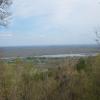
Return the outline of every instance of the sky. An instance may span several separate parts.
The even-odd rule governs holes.
[[[10,19],[10,23],[8,27],[7,28],[1,27],[0,28],[0,46],[21,46],[40,45],[63,45],[82,44],[95,44],[95,38],[96,38],[95,34],[95,30],[98,30],[100,25],[100,0],[14,0],[13,3],[12,7],[10,9],[12,13],[12,15]]]

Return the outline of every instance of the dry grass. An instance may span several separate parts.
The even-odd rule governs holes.
[[[2,61],[0,63],[0,100],[100,100],[100,56],[95,57],[85,58],[77,61],[77,59],[73,59],[53,60],[49,60],[47,64],[44,64],[45,67],[43,68],[36,67],[36,65],[31,62],[25,60],[25,61],[20,59],[16,59],[14,62],[10,63]],[[46,65],[48,66],[46,69]],[[50,67],[51,65],[51,69]]]

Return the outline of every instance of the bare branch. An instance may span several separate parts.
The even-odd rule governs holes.
[[[97,44],[99,44],[100,46],[100,30],[96,30],[95,32],[96,36],[96,40]]]

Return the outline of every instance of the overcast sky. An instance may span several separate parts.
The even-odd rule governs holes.
[[[94,44],[95,42],[95,36],[94,31],[99,28],[100,24],[100,1],[98,0],[14,0],[13,4],[11,8],[12,14],[13,12],[11,23],[8,28],[0,28],[0,46],[8,46],[27,45],[61,45],[80,44]]]

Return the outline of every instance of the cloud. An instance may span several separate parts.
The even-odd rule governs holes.
[[[34,16],[46,16],[48,20],[53,22],[60,23],[65,21],[63,20],[67,19],[65,18],[69,16],[72,9],[73,5],[75,5],[75,2],[79,1],[77,0],[15,0],[14,5],[15,12],[15,16],[22,18],[28,18]]]
[[[79,11],[80,15],[76,17],[80,19],[82,19],[86,14],[86,18],[90,20],[96,19],[92,17],[96,17],[98,11],[99,13],[98,6],[99,5],[95,5],[95,3],[99,3],[94,0],[81,0],[83,1],[79,0],[15,0],[14,3],[14,7],[13,5],[14,11],[14,16],[16,16],[23,19],[32,17],[36,16],[40,16],[40,17],[44,16],[45,18],[45,22],[46,20],[47,24],[52,24],[50,25],[57,26],[55,25],[61,26],[61,25],[65,26],[68,20],[72,18],[72,14],[74,17],[74,15],[76,16],[78,13]],[[74,19],[73,17],[72,21]],[[76,15],[74,14],[76,13]],[[89,15],[90,12],[90,16]],[[89,17],[91,16],[91,18]],[[98,17],[100,17],[99,15]]]
[[[11,33],[0,33],[0,36],[1,38],[6,37],[12,37],[14,35]]]

